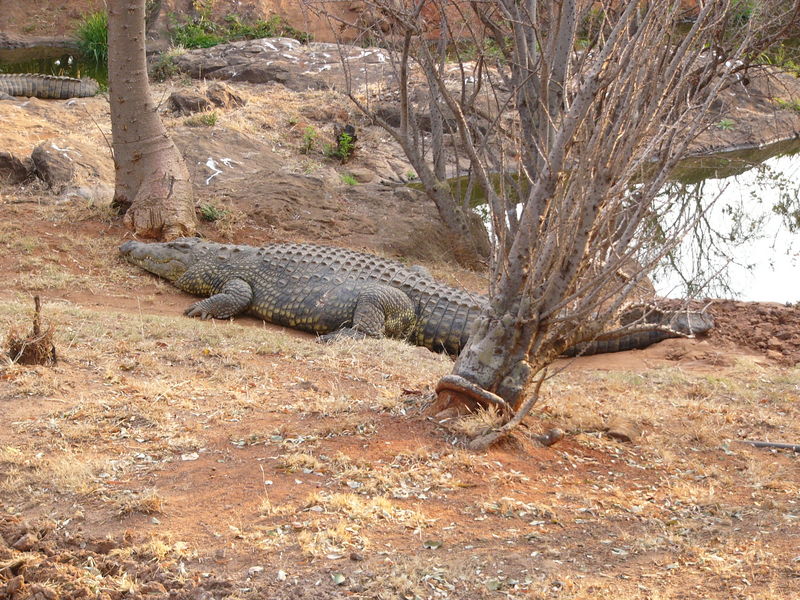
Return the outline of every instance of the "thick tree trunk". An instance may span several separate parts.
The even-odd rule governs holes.
[[[145,0],[108,0],[109,22],[109,79],[113,145],[116,174],[114,205],[125,212],[124,223],[142,237],[168,239],[193,233],[195,228],[193,191],[188,170],[181,155],[164,128],[151,97],[147,74],[145,50]]]

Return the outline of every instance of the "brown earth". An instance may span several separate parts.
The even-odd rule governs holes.
[[[40,182],[0,187],[1,334],[27,335],[34,293],[44,297],[44,316],[53,326],[58,363],[50,368],[0,363],[0,599],[314,598],[711,599],[767,600],[800,598],[800,474],[795,453],[741,445],[745,438],[800,443],[800,307],[719,300],[710,307],[718,326],[704,340],[669,340],[645,350],[559,361],[534,413],[514,437],[483,455],[464,451],[464,437],[491,422],[491,415],[438,424],[425,416],[434,383],[453,364],[445,357],[389,340],[318,345],[312,337],[244,318],[229,322],[201,322],[180,316],[190,297],[120,261],[115,248],[129,236],[108,208],[113,171],[104,139],[109,133],[107,101],[100,97],[68,101],[0,101],[1,149],[25,157],[42,140],[58,146],[75,159],[77,178],[61,190],[46,190]],[[330,91],[290,92],[278,85],[235,84],[234,90],[248,101],[243,108],[217,110],[217,124],[201,128],[163,109],[162,116],[192,168],[199,207],[214,206],[222,217],[201,225],[204,236],[250,244],[287,240],[315,241],[363,249],[427,265],[437,276],[478,291],[486,286],[480,274],[452,267],[451,243],[441,237],[434,208],[419,195],[391,182],[404,178],[409,166],[382,133],[361,122],[342,96]],[[356,122],[361,133],[354,161],[344,165],[325,157],[321,147],[332,139],[332,122]],[[608,422],[622,415],[642,431],[634,444],[620,443],[602,434]],[[155,96],[165,100],[173,89],[200,93],[205,85],[178,80],[155,86]],[[567,432],[564,441],[543,449],[533,436],[556,426]],[[301,153],[307,126],[321,137],[307,154]],[[351,173],[364,183],[345,185],[342,173]]]

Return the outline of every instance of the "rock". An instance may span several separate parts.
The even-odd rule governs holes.
[[[559,428],[551,428],[544,434],[536,437],[544,446],[551,446],[562,440],[565,436],[565,432]]]
[[[143,595],[154,594],[158,595],[160,597],[166,597],[168,594],[166,589],[163,584],[156,581],[149,581],[139,587],[138,591]]]
[[[112,185],[100,183],[92,186],[68,186],[59,194],[58,202],[70,202],[81,201],[98,205],[103,205],[110,204],[113,199],[114,193],[114,189]]]
[[[22,575],[18,575],[10,579],[5,585],[5,590],[0,586],[0,597],[7,598],[14,598],[17,593],[21,591],[24,585],[24,579]]]
[[[64,185],[71,181],[75,173],[74,163],[69,154],[69,150],[60,148],[51,142],[44,142],[35,147],[31,157],[36,175],[48,184],[51,189],[58,190]]]
[[[354,168],[349,170],[350,175],[351,175],[360,183],[368,183],[374,180],[376,175],[371,170],[363,168]]]
[[[38,536],[32,532],[28,532],[18,539],[12,546],[14,549],[25,552],[31,550],[35,545],[38,541]]]
[[[34,584],[28,589],[29,599],[32,600],[59,600],[59,594],[54,590],[48,587],[42,585]]]
[[[210,84],[206,92],[207,98],[216,106],[222,108],[234,108],[243,106],[247,103],[242,97],[236,94],[227,86],[220,82],[215,82]]]
[[[211,110],[212,104],[207,98],[198,95],[181,92],[173,92],[168,99],[170,109],[183,115],[188,115],[197,112]]]
[[[25,162],[8,152],[0,152],[0,183],[17,184],[22,183],[33,176],[33,164],[28,158]]]
[[[324,89],[330,87],[343,90],[347,87],[340,59],[340,51],[344,53],[345,62],[352,65],[351,73],[353,85],[386,81],[393,77],[391,64],[384,50],[377,48],[366,48],[314,42],[305,45],[291,38],[266,38],[220,44],[211,48],[191,50],[175,58],[177,68],[195,78],[222,79],[260,83],[276,82],[298,91],[310,89]]]
[[[782,361],[784,358],[784,354],[776,350],[769,349],[765,353],[767,357],[768,358],[775,361]]]
[[[618,416],[610,418],[606,431],[606,435],[621,442],[633,443],[637,440],[641,433],[639,426],[633,420],[623,417]]]
[[[784,344],[777,336],[771,336],[767,342],[767,346],[770,350],[774,350],[780,352],[784,349]]]

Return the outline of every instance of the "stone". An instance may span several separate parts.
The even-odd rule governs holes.
[[[635,443],[641,433],[640,428],[635,422],[630,419],[623,417],[617,416],[609,419],[606,430],[606,435],[616,440],[627,443]]]
[[[217,81],[209,85],[205,95],[211,103],[220,108],[234,108],[243,106],[247,103],[242,97],[236,94],[227,86],[223,83]]]
[[[156,581],[149,581],[139,587],[139,593],[145,595],[149,595],[154,594],[159,596],[157,597],[164,597],[167,595],[167,591],[164,585]]]
[[[22,160],[8,152],[0,152],[0,183],[17,184],[25,182],[33,176],[33,165],[30,159]]]
[[[36,175],[46,183],[51,189],[58,190],[64,185],[71,181],[75,174],[75,166],[68,149],[63,149],[50,142],[41,142],[34,150],[31,157]]]
[[[168,99],[170,109],[175,112],[185,115],[210,110],[212,107],[212,103],[208,98],[193,94],[181,92],[173,92]]]
[[[357,167],[349,170],[350,175],[351,175],[360,183],[368,183],[374,180],[376,176],[374,172],[370,170],[365,168],[361,168]]]
[[[38,541],[38,536],[32,532],[28,532],[21,536],[12,546],[14,549],[25,552],[31,550]]]

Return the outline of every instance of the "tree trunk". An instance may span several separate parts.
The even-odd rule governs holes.
[[[169,239],[193,233],[195,228],[193,191],[188,170],[181,155],[164,128],[151,97],[146,66],[145,41],[145,0],[126,1],[120,0],[108,0],[109,80],[113,146],[116,175],[114,204],[120,211],[125,210],[124,223],[138,235],[144,237]]]

